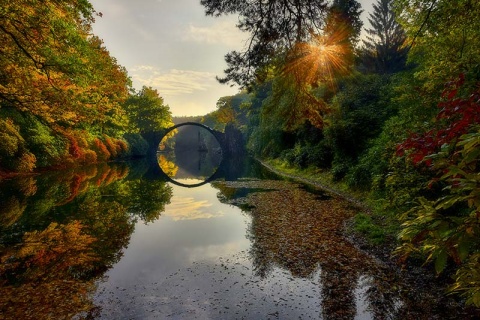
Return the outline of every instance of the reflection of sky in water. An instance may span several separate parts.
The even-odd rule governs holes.
[[[158,271],[170,272],[172,268],[188,265],[192,261],[192,257],[199,258],[216,257],[248,248],[249,243],[245,236],[245,217],[238,208],[221,203],[216,199],[217,190],[208,185],[193,189],[184,188],[172,185],[173,193],[170,204],[165,206],[165,210],[157,221],[147,225],[142,222],[137,223],[135,231],[121,261],[107,274],[112,281],[131,282],[135,283],[138,279],[131,273],[137,273],[143,277],[159,277]],[[149,274],[153,271],[157,274]]]
[[[265,278],[260,278],[256,275],[249,256],[250,243],[246,236],[250,218],[237,207],[220,203],[217,198],[218,191],[208,184],[194,189],[184,188],[172,185],[173,195],[170,203],[157,221],[147,225],[142,222],[137,223],[135,231],[121,261],[106,274],[105,282],[100,284],[95,298],[96,304],[102,308],[100,318],[113,319],[123,318],[134,319],[265,319],[320,319],[322,311],[320,277],[320,269],[308,279],[294,278],[288,271],[276,268]],[[371,319],[362,301],[357,300],[357,319]]]

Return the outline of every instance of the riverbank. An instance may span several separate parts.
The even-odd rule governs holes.
[[[392,226],[393,221],[388,221],[391,217],[381,220],[382,214],[378,207],[372,206],[367,194],[349,190],[345,185],[331,182],[329,175],[315,168],[300,169],[288,165],[278,160],[264,160],[256,159],[267,169],[282,177],[322,190],[346,200],[360,210],[357,215],[343,222],[344,227],[341,231],[346,239],[354,246],[376,259],[390,269],[399,277],[404,278],[412,292],[429,289],[436,298],[446,304],[455,305],[464,319],[477,319],[480,315],[480,309],[465,306],[465,301],[459,297],[447,294],[448,288],[451,284],[451,279],[447,272],[437,277],[433,268],[424,265],[418,261],[414,261],[407,264],[400,264],[397,259],[392,253],[397,245],[396,232]],[[389,230],[382,230],[382,235],[377,238],[371,236],[382,228]],[[393,213],[385,213],[387,217]]]
[[[361,249],[368,251],[385,262],[392,263],[391,253],[395,248],[397,244],[396,236],[398,229],[391,212],[385,213],[368,198],[368,194],[364,192],[351,190],[345,184],[333,182],[329,173],[316,168],[311,168],[301,169],[289,165],[277,159],[270,159],[264,160],[256,159],[262,166],[280,176],[306,185],[314,188],[323,190],[333,195],[343,198],[359,210],[358,214],[344,223],[344,232],[347,237]]]
[[[347,191],[347,187],[339,183],[336,184],[329,181],[329,176],[317,168],[309,168],[302,170],[291,166],[287,166],[285,163],[278,160],[263,160],[256,158],[256,160],[269,170],[285,178],[292,179],[317,188],[320,188],[332,194],[334,194],[343,198],[365,211],[371,211],[368,205],[359,199],[367,195],[358,192]]]

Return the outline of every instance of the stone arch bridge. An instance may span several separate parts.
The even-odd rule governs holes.
[[[244,152],[244,142],[242,133],[232,125],[227,125],[224,132],[217,131],[203,124],[195,122],[184,122],[165,129],[161,131],[146,133],[142,135],[149,145],[149,154],[155,154],[162,139],[169,133],[174,130],[183,126],[195,126],[203,128],[212,134],[219,143],[224,155],[229,156],[239,154]]]

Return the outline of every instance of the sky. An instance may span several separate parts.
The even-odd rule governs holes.
[[[239,31],[235,26],[238,18],[234,16],[220,17],[206,16],[199,0],[90,0],[96,11],[102,13],[93,25],[93,33],[101,38],[112,56],[116,58],[118,63],[126,68],[136,90],[147,85],[158,90],[159,94],[169,106],[173,116],[203,115],[216,109],[216,103],[219,98],[236,94],[240,88],[218,83],[214,76],[224,77],[223,71],[227,66],[224,60],[225,54],[233,50],[242,50],[249,35]],[[371,11],[371,3],[376,0],[359,0],[364,9],[363,18]]]

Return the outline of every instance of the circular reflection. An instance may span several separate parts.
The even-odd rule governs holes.
[[[202,185],[214,179],[222,161],[222,154],[220,145],[214,136],[207,130],[201,127],[189,126],[184,126],[179,128],[174,132],[163,139],[161,143],[163,147],[163,151],[157,154],[157,161],[162,171],[170,182],[185,187],[194,187]]]

